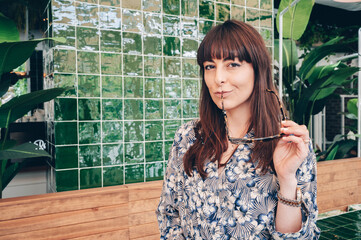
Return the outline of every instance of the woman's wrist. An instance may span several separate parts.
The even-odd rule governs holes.
[[[280,188],[279,191],[282,195],[283,196],[289,199],[296,199],[296,192],[297,184],[297,180],[294,176],[293,178],[279,179],[279,184]]]

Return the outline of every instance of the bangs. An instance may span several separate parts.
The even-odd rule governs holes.
[[[251,63],[250,56],[246,49],[245,43],[241,40],[243,40],[242,36],[237,36],[239,31],[235,31],[235,26],[232,24],[228,24],[224,23],[226,24],[219,25],[213,28],[206,36],[203,40],[199,48],[197,56],[197,60],[200,67],[203,67],[203,63],[206,61],[210,61],[213,59],[230,59],[234,60],[237,56],[240,61],[245,61]]]

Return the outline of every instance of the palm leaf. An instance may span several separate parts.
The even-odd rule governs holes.
[[[36,145],[32,143],[25,143],[14,147],[0,151],[0,160],[15,159],[27,158],[40,157],[50,157],[50,155],[45,151],[41,149]]]

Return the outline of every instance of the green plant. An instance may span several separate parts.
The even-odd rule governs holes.
[[[356,73],[359,69],[355,67],[351,67],[341,62],[334,64],[323,65],[319,66],[318,63],[323,59],[337,52],[344,51],[349,45],[348,43],[354,40],[345,40],[341,37],[337,37],[308,52],[304,57],[300,68],[295,68],[298,62],[297,49],[295,41],[301,37],[307,25],[308,20],[315,0],[301,0],[295,7],[290,7],[292,0],[282,0],[278,12],[279,13],[285,8],[289,6],[290,8],[289,12],[284,15],[284,36],[285,38],[283,46],[284,52],[283,56],[284,62],[278,66],[283,68],[283,90],[286,96],[285,101],[287,105],[291,118],[298,123],[309,126],[311,116],[321,112],[329,98],[338,88],[342,88],[355,79],[348,80],[349,77]],[[275,39],[275,57],[278,61],[278,55],[279,41]],[[276,20],[278,24],[279,15]]]
[[[53,99],[63,93],[67,89],[61,88],[55,88],[53,89],[42,90],[15,97],[6,103],[0,106],[0,128],[5,129],[5,133],[0,142],[0,197],[1,199],[3,190],[26,162],[12,162],[11,159],[17,159],[30,158],[42,156],[50,156],[46,151],[39,149],[36,144],[28,143],[17,145],[16,141],[9,139],[8,129],[10,123],[16,120],[33,109],[39,104]],[[11,71],[25,62],[33,52],[38,43],[48,39],[39,39],[27,41],[19,41],[19,33],[14,23],[9,19],[0,13],[0,96],[3,96],[11,85],[15,84],[19,77]],[[64,42],[64,39],[52,39],[55,40]]]

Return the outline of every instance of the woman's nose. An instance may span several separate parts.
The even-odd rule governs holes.
[[[225,83],[226,79],[226,75],[223,70],[222,68],[218,68],[216,69],[215,78],[215,82],[220,85],[224,83]]]

